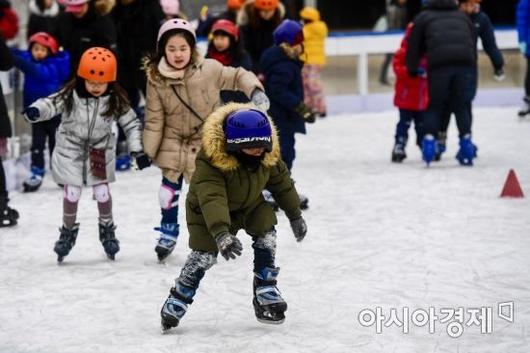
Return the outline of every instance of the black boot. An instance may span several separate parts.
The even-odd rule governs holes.
[[[16,225],[19,218],[19,214],[16,210],[9,207],[8,204],[9,199],[8,199],[7,195],[0,195],[0,227],[10,227]]]
[[[58,262],[62,262],[63,260],[69,253],[75,244],[79,229],[79,223],[76,223],[70,230],[63,225],[60,229],[60,235],[59,240],[55,242],[54,250],[58,256]]]
[[[99,239],[103,246],[105,252],[110,260],[115,260],[115,254],[120,251],[119,242],[115,236],[115,232],[116,226],[112,222],[105,224],[99,223]]]

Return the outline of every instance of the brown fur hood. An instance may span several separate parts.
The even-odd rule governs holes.
[[[230,103],[221,107],[212,113],[207,119],[203,127],[203,134],[202,141],[203,145],[202,150],[206,156],[211,162],[213,166],[224,172],[233,171],[239,167],[239,163],[236,158],[226,152],[226,141],[223,126],[225,119],[229,114],[237,110],[244,109],[255,109],[255,105],[247,104]],[[265,154],[262,164],[270,168],[276,165],[280,157],[279,138],[275,127],[270,116],[268,118],[272,128],[272,151]]]
[[[152,84],[156,86],[171,85],[177,83],[177,80],[166,77],[161,74],[158,68],[159,61],[153,56],[145,57],[142,62],[143,62],[142,67],[146,74],[147,80]],[[185,78],[190,70],[190,68],[197,68],[201,66],[204,61],[204,59],[200,53],[195,49],[192,55],[191,63],[186,70]]]
[[[102,15],[103,16],[109,14],[115,6],[116,4],[116,0],[94,0],[95,4],[95,8],[98,14]]]
[[[243,6],[238,13],[237,18],[237,22],[238,26],[243,26],[247,25],[250,21],[251,14],[254,7],[254,0],[247,0]],[[286,10],[284,5],[280,2],[279,1],[278,7],[276,11],[279,11],[280,17],[282,19],[284,18],[286,14]]]

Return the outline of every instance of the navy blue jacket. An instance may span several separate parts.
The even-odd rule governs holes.
[[[35,61],[28,50],[24,51],[12,48],[11,51],[15,61],[15,66],[19,68],[24,74],[24,89],[23,96],[24,100],[23,104],[26,108],[39,98],[46,97],[60,89],[69,76],[70,72],[70,55],[65,51],[60,51],[55,55],[50,56],[42,61]]]
[[[516,21],[518,33],[518,39],[519,43],[527,43],[525,56],[530,56],[530,44],[528,44],[530,41],[530,23],[529,19],[530,11],[530,2],[527,0],[520,0],[517,6],[516,17]]]
[[[305,122],[301,116],[295,112],[295,108],[301,104],[304,99],[304,95],[301,70],[303,65],[301,61],[293,59],[287,56],[281,48],[277,46],[273,46],[264,51],[260,61],[260,72],[264,75],[265,83],[265,91],[270,100],[270,108],[269,112],[274,122],[279,129],[281,133],[306,133]]]
[[[475,29],[474,34],[474,39],[476,44],[480,36],[480,38],[485,52],[486,52],[490,59],[494,68],[497,69],[501,69],[504,65],[504,60],[502,54],[497,45],[494,33],[494,29],[489,17],[483,12],[479,12],[479,13],[471,15],[470,18],[473,23]]]

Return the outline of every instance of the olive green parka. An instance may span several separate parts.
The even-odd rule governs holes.
[[[253,237],[263,236],[277,224],[277,218],[271,206],[263,199],[262,190],[267,189],[271,192],[279,206],[290,220],[300,217],[299,198],[285,163],[281,160],[277,132],[270,117],[269,121],[272,127],[272,151],[266,153],[259,167],[252,171],[241,165],[236,157],[226,152],[226,143],[223,125],[227,116],[236,110],[253,108],[253,106],[234,103],[221,107],[209,116],[204,125],[202,141],[203,147],[196,158],[196,169],[191,181],[186,201],[186,217],[189,233],[189,244],[192,250],[216,252],[217,246],[214,238],[225,231],[234,234],[242,228]]]

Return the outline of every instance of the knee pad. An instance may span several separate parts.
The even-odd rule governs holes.
[[[211,252],[197,251],[192,251],[188,257],[179,277],[175,282],[179,282],[188,287],[197,288],[200,281],[203,277],[206,271],[210,268],[217,263],[217,258],[216,254]]]
[[[274,254],[276,247],[276,233],[275,229],[270,230],[272,231],[267,232],[264,236],[256,237],[254,242],[253,247],[260,249],[267,250],[271,250]]]
[[[103,184],[101,184],[93,186],[93,196],[95,200],[99,203],[104,203],[109,201],[110,199],[110,190],[107,183]]]
[[[178,197],[180,194],[180,190],[175,190],[170,187],[166,185],[161,185],[160,189],[159,190],[159,199],[160,207],[165,210],[167,210],[177,206],[178,204]]]
[[[80,200],[82,190],[81,187],[69,185],[65,185],[64,190],[64,199],[71,203],[76,203]]]

